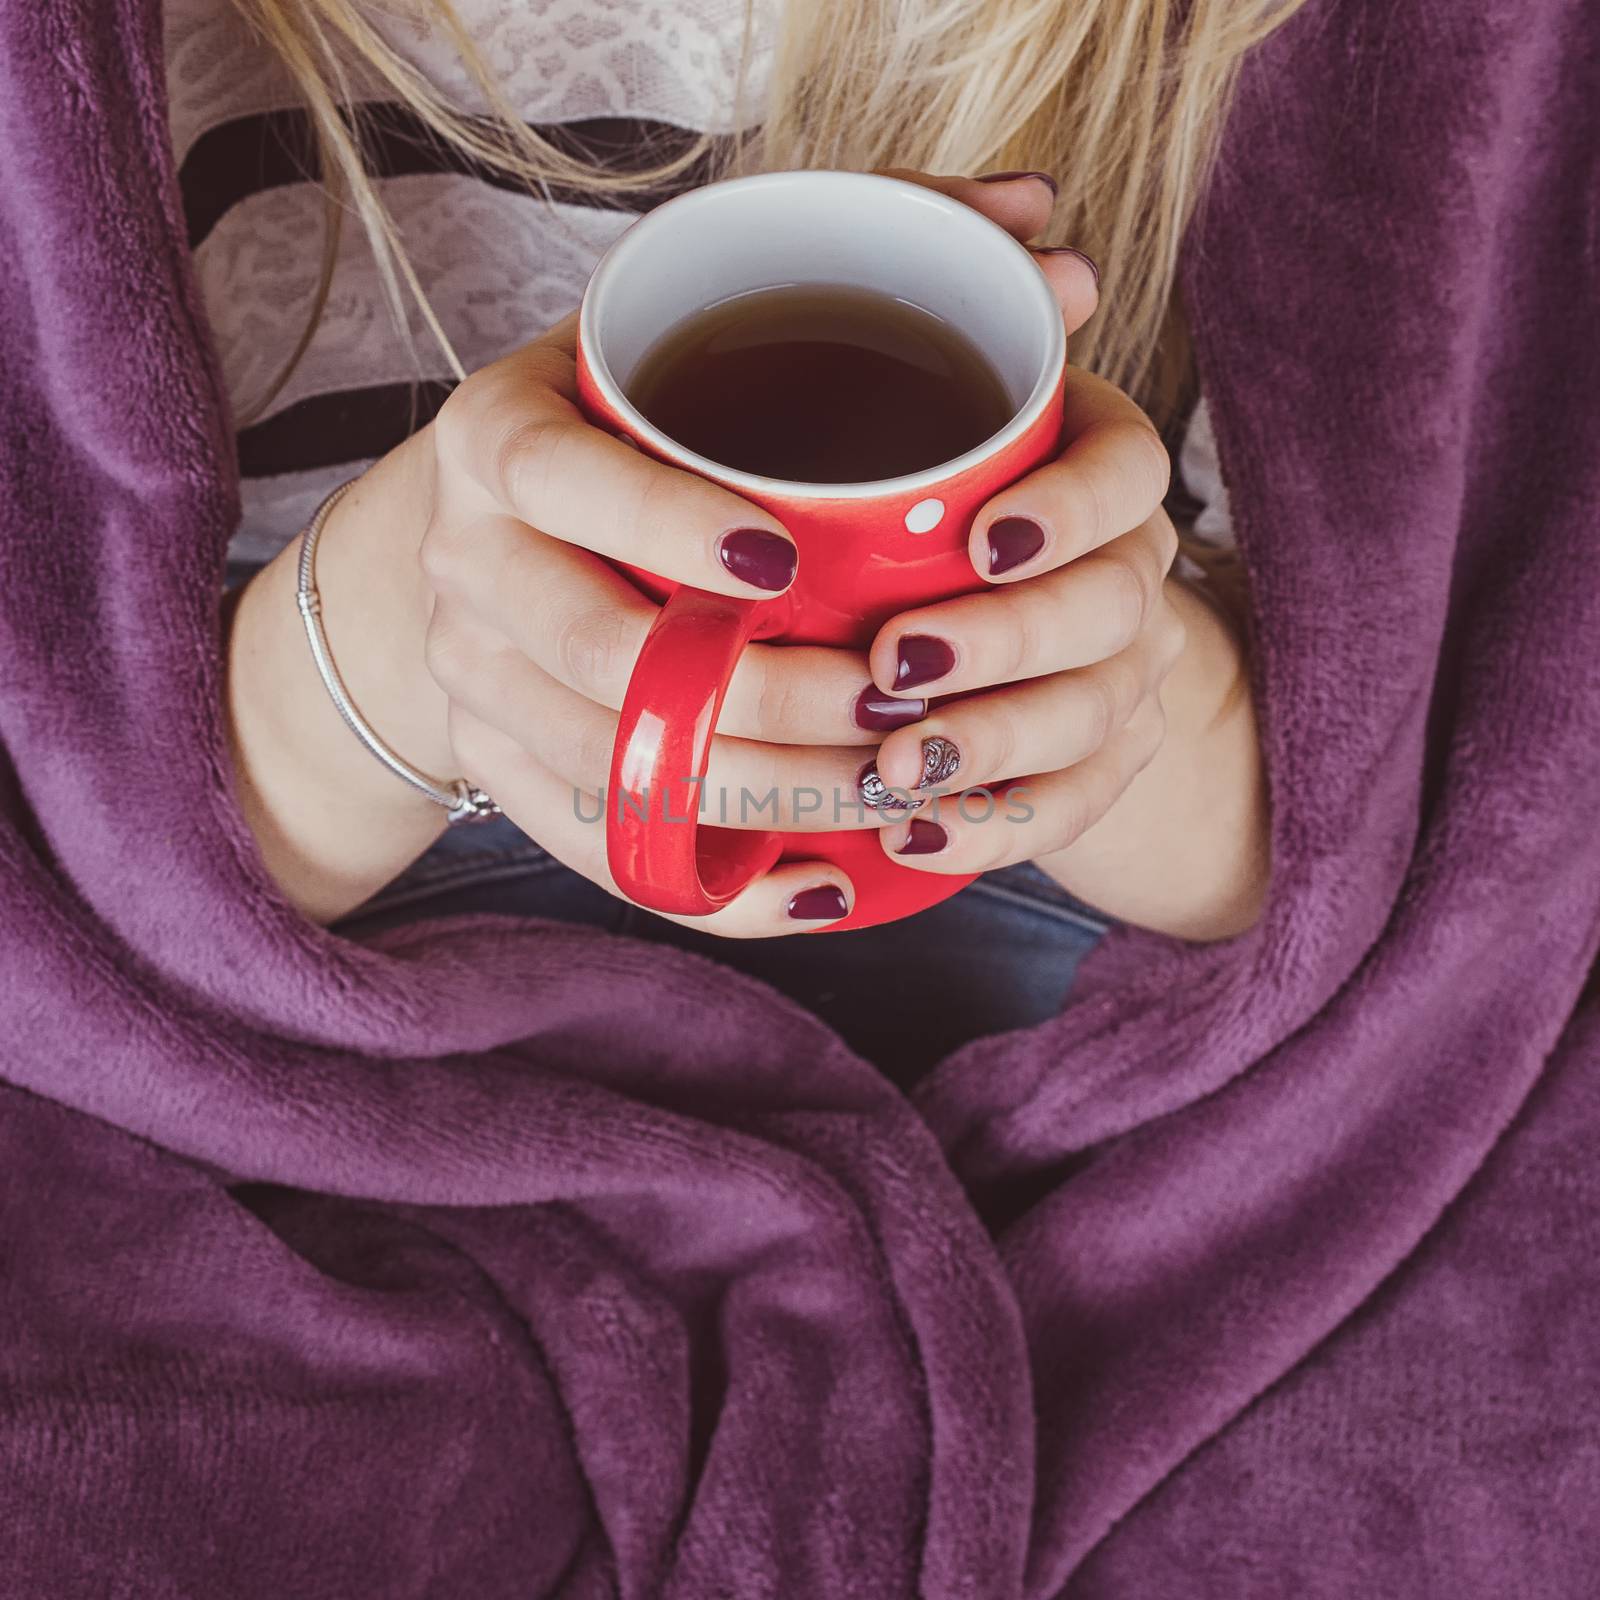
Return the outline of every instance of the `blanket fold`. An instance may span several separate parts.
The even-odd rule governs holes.
[[[220,710],[217,598],[238,496],[229,420],[188,260],[170,157],[154,0],[55,0],[0,9],[0,1590],[21,1597],[671,1597],[1174,1600],[1386,1595],[1577,1599],[1600,1561],[1599,998],[1589,982],[1600,937],[1600,339],[1600,17],[1582,0],[1312,0],[1248,62],[1188,257],[1184,294],[1252,587],[1252,646],[1274,807],[1274,885],[1261,927],[1211,949],[1124,932],[1091,958],[1059,1019],[957,1051],[907,1100],[810,1016],[758,983],[683,953],[580,930],[486,916],[401,928],[360,944],[304,922],[270,882],[234,800]]]

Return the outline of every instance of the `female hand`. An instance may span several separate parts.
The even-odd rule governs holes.
[[[881,630],[869,652],[874,679],[885,691],[939,697],[926,718],[887,737],[878,755],[879,774],[890,788],[931,796],[916,814],[882,831],[882,846],[906,867],[959,875],[1033,860],[1082,898],[1117,917],[1193,938],[1223,938],[1249,927],[1259,910],[1267,875],[1266,809],[1251,698],[1239,641],[1220,613],[1169,577],[1179,541],[1161,505],[1169,481],[1168,457],[1155,430],[1131,400],[1099,377],[1069,369],[1062,455],[995,496],[976,516],[970,545],[973,565],[994,588],[899,615]]]
[[[885,849],[926,870],[970,873],[1030,860],[1060,851],[1100,818],[1160,747],[1165,727],[1159,690],[1185,648],[1185,629],[1167,594],[1166,580],[1178,547],[1175,529],[1160,507],[1168,482],[1168,458],[1156,431],[1127,397],[1100,378],[1074,369],[1068,378],[1063,454],[997,495],[976,516],[970,558],[993,589],[903,613],[881,629],[869,652],[875,681],[887,691],[940,697],[927,718],[885,740],[877,761],[886,785],[945,795],[884,834]],[[1009,807],[956,803],[961,792],[1025,778]]]

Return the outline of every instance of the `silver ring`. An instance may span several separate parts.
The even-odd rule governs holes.
[[[873,761],[863,768],[858,777],[858,793],[863,805],[885,816],[894,817],[906,815],[915,810],[923,803],[922,799],[901,790],[892,789],[884,783],[878,770],[877,763]]]

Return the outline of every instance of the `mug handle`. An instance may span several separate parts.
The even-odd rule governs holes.
[[[777,863],[784,841],[779,833],[702,825],[697,814],[715,727],[737,660],[757,627],[761,604],[681,585],[668,598],[651,627],[627,686],[614,745],[605,806],[608,866],[621,893],[649,910],[676,915],[709,915],[734,898]]]

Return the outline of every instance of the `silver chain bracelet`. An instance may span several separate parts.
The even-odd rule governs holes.
[[[315,549],[330,512],[353,484],[345,482],[324,499],[304,529],[298,566],[297,601],[317,670],[341,718],[369,752],[391,772],[447,810],[447,823],[487,821],[502,814],[501,809],[484,791],[469,784],[463,777],[441,782],[411,765],[388,747],[354,705],[333,661],[321,615],[321,599],[315,583]]]

